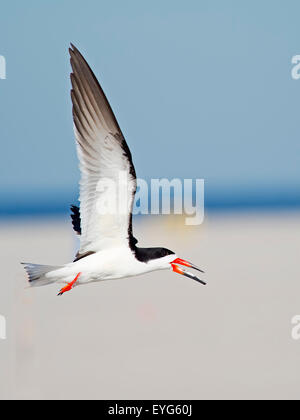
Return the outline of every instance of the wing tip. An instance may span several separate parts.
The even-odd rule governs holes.
[[[71,42],[70,43],[70,48],[68,48],[75,52],[76,51],[78,51],[79,52],[76,46]]]
[[[68,49],[70,54],[70,55],[76,52],[79,52],[75,45],[71,42],[70,41],[70,45]]]
[[[81,59],[82,60],[88,65],[88,64],[83,56],[76,46],[72,43],[70,43],[69,52],[71,58],[71,62],[73,58]]]

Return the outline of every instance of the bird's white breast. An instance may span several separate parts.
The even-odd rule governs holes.
[[[129,247],[118,247],[104,250],[91,255],[69,265],[75,273],[82,272],[78,282],[80,284],[90,282],[105,280],[116,279],[138,275],[157,270],[167,269],[170,268],[169,261],[163,261],[153,260],[146,263],[138,261]],[[160,260],[170,259],[169,255],[168,257],[160,258]],[[175,259],[173,255],[171,259]]]

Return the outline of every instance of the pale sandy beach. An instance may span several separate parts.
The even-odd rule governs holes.
[[[139,245],[161,245],[176,250],[178,255],[194,262],[206,270],[207,287],[170,272],[159,272],[140,277],[79,287],[60,298],[56,296],[59,286],[55,285],[38,289],[28,289],[20,261],[53,264],[61,264],[70,261],[76,249],[76,243],[68,220],[56,219],[29,221],[2,221],[0,225],[1,256],[0,311],[7,319],[7,341],[0,340],[0,398],[43,399],[159,399],[300,398],[300,342],[291,338],[291,318],[300,312],[299,239],[300,212],[278,213],[211,215],[206,218],[204,225],[194,228],[184,226],[181,219],[151,219],[136,221],[135,230],[136,238],[143,238]]]

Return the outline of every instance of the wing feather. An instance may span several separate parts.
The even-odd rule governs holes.
[[[71,77],[72,88],[71,95],[73,110],[74,129],[77,142],[77,150],[80,166],[81,175],[80,186],[80,221],[81,241],[79,255],[126,243],[131,246],[137,242],[132,235],[132,209],[134,197],[136,190],[136,175],[130,151],[107,99],[93,72],[77,48],[71,45],[70,53],[72,70]],[[107,211],[99,210],[102,204],[113,199],[118,203],[118,199],[124,192],[120,183],[120,176],[126,174],[126,210],[117,206],[116,212]],[[114,189],[103,189],[103,182],[108,180],[114,183]]]

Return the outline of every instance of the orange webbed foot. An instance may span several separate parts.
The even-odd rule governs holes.
[[[78,279],[81,274],[82,273],[78,273],[74,280],[66,285],[66,286],[61,289],[58,295],[58,296],[62,296],[65,292],[71,291],[74,286],[74,285]]]

